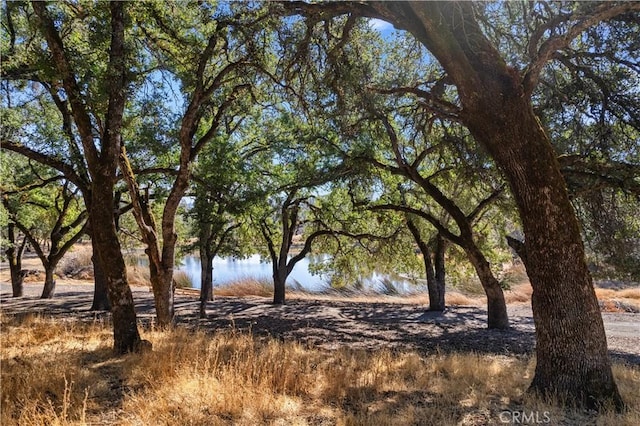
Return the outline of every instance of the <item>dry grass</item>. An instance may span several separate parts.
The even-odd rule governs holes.
[[[129,264],[127,267],[127,278],[129,285],[134,286],[150,286],[150,272],[148,266],[138,265],[133,265]]]
[[[527,282],[512,286],[511,289],[504,292],[505,298],[506,303],[530,303],[533,290],[530,284]]]
[[[81,324],[27,315],[19,318],[2,317],[2,394],[0,423],[10,425],[67,425],[71,424],[166,425],[259,425],[263,424],[296,425],[316,424],[337,425],[474,425],[497,424],[503,411],[547,414],[553,424],[640,425],[640,368],[616,365],[614,371],[620,389],[632,410],[623,415],[607,413],[596,418],[587,413],[553,407],[539,400],[522,396],[532,374],[533,361],[509,357],[451,353],[425,356],[410,352],[336,350],[329,352],[308,348],[294,342],[284,343],[273,340],[257,340],[250,335],[232,331],[209,334],[178,329],[168,332],[147,331],[144,337],[154,342],[154,352],[117,358],[110,354],[111,335],[109,327],[101,323]]]
[[[486,299],[484,297],[474,296],[471,297],[459,292],[453,291],[449,291],[445,293],[445,301],[448,306],[479,306],[484,303],[486,303]]]
[[[219,296],[232,296],[241,297],[250,296],[273,297],[273,282],[266,279],[259,279],[247,277],[247,278],[242,279],[214,288],[214,295]]]
[[[633,299],[640,301],[640,287],[636,287],[638,288],[629,288],[621,290],[619,290],[616,296],[620,298]]]
[[[173,275],[174,283],[175,281],[176,288],[186,289],[190,289],[193,288],[193,284],[191,279],[189,275],[184,271],[175,271]]]
[[[66,253],[59,263],[56,269],[56,273],[61,276],[65,276],[77,279],[93,279],[92,248],[90,244],[76,244],[70,251]]]
[[[597,288],[595,289],[597,298],[600,302],[601,308],[603,311],[616,312],[632,311],[640,312],[640,288],[630,288],[617,290],[613,289]]]

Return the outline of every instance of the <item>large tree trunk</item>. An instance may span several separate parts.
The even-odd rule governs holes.
[[[90,309],[92,311],[110,311],[111,307],[108,297],[107,284],[107,280],[105,275],[95,254],[96,250],[94,246],[93,251],[92,260],[94,275],[94,292],[92,305]],[[92,238],[92,245],[94,244]]]
[[[286,283],[286,279],[288,275],[286,271],[287,271],[287,266],[283,267],[285,268],[279,267],[274,268],[273,278],[274,284],[274,293],[273,304],[285,304]]]
[[[111,308],[114,333],[114,349],[118,354],[139,350],[141,341],[137,326],[137,322],[133,297],[127,279],[126,268],[115,226],[113,211],[113,185],[106,182],[99,182],[94,179],[92,186],[92,198],[90,216],[92,227],[93,244],[101,270],[104,272],[107,283],[107,292]]]
[[[579,228],[554,151],[530,106],[519,98],[511,98],[512,106],[504,109],[504,125],[498,128],[490,123],[476,123],[476,131],[493,135],[486,143],[509,179],[519,210],[525,235],[526,267],[533,288],[532,303],[537,341],[536,351],[537,364],[531,390],[546,395],[559,395],[585,406],[594,407],[609,400],[619,407],[622,402],[612,375],[603,323],[585,256]]]
[[[15,224],[10,222],[7,227],[9,246],[5,253],[6,254],[9,265],[11,277],[12,291],[12,297],[23,297],[23,286],[24,274],[22,270],[22,256],[26,242],[26,238],[23,238],[22,243],[18,245],[17,239],[15,233]]]

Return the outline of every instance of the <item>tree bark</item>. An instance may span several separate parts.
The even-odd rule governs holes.
[[[532,304],[536,329],[537,344],[536,348],[537,360],[535,375],[530,390],[541,394],[565,396],[582,405],[595,408],[606,401],[612,401],[616,407],[622,406],[622,401],[612,375],[603,323],[585,256],[579,228],[554,151],[530,106],[518,99],[512,99],[515,105],[506,111],[510,112],[503,129],[487,129],[490,125],[476,125],[490,131],[493,135],[491,146],[494,156],[508,177],[519,209],[525,235],[526,269],[533,287]]]
[[[90,217],[93,232],[92,239],[96,257],[99,263],[99,269],[104,272],[107,284],[107,293],[111,309],[114,334],[114,349],[117,353],[121,354],[138,350],[141,340],[139,335],[133,298],[127,279],[126,268],[115,226],[113,211],[113,184],[100,182],[94,178],[92,185],[92,199]]]
[[[200,246],[201,274],[200,304],[200,318],[206,318],[206,310],[207,302],[213,300],[213,257],[211,252],[205,247]]]
[[[92,261],[94,274],[94,292],[92,304],[90,311],[110,311],[111,307],[108,296],[106,275],[102,269],[100,263],[95,255],[96,251],[95,246],[93,249]],[[92,247],[93,245],[93,238],[92,240]]]
[[[42,294],[41,295],[41,299],[48,299],[53,298],[55,292],[55,288],[56,282],[54,278],[54,273],[55,265],[51,265],[49,262],[45,267],[45,280]]]
[[[429,311],[444,311],[446,307],[445,304],[445,280],[444,245],[439,243],[443,239],[438,235],[438,243],[435,254],[431,250],[428,243],[423,239],[419,229],[411,218],[407,217],[406,223],[423,257],[427,282],[429,301]]]
[[[436,248],[434,254],[434,258],[433,262],[434,266],[434,271],[435,287],[438,293],[434,295],[437,299],[435,307],[442,311],[446,308],[445,301],[446,271],[445,254],[447,247],[447,240],[443,238],[439,233],[436,237]]]
[[[558,395],[584,406],[595,408],[609,400],[618,408],[623,404],[612,375],[603,323],[585,256],[579,228],[554,151],[530,106],[518,98],[511,98],[512,108],[505,109],[503,129],[489,123],[474,122],[477,132],[490,133],[494,136],[486,143],[509,179],[519,209],[525,236],[524,244],[526,255],[525,266],[533,288],[532,302],[537,340],[536,350],[537,364],[530,390],[545,395]]]
[[[174,293],[175,287],[173,277],[173,267],[167,267],[163,264],[151,263],[151,256],[150,258],[150,279],[154,295],[154,300],[156,312],[157,325],[161,328],[169,327],[173,324],[174,316]]]
[[[429,304],[428,311],[445,311],[445,306],[444,302],[444,288],[441,287],[436,279],[434,264],[432,257],[434,255],[426,243],[423,248],[421,248],[427,281]]]
[[[474,243],[473,244],[463,247],[481,282],[483,288],[487,297],[488,324],[488,328],[493,329],[509,329],[509,324],[508,315],[503,291],[498,281],[492,273],[489,263]]]
[[[24,274],[22,270],[22,256],[26,242],[26,237],[23,237],[22,243],[18,244],[15,232],[15,224],[11,222],[7,225],[8,238],[10,246],[5,252],[8,260],[10,270],[12,287],[12,297],[23,297],[23,286]]]
[[[286,272],[286,266],[283,268],[274,268],[273,280],[274,282],[274,293],[273,304],[279,304],[281,305],[286,303],[285,297],[286,291],[286,279],[288,275]]]

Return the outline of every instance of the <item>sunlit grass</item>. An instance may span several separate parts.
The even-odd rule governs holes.
[[[274,286],[272,281],[268,279],[259,279],[248,277],[247,278],[239,279],[221,286],[216,286],[214,289],[214,295],[219,296],[234,296],[239,297],[250,296],[273,297]]]
[[[179,270],[174,272],[173,277],[175,284],[176,288],[187,289],[193,288],[193,283],[188,273],[184,271]]]
[[[549,415],[552,424],[640,425],[640,368],[618,364],[613,368],[621,393],[630,406],[630,411],[622,415],[607,413],[595,418],[593,414],[555,407],[523,394],[533,374],[534,360],[514,357],[456,353],[440,353],[426,356],[413,352],[348,350],[322,351],[296,343],[257,338],[233,330],[211,334],[177,328],[169,332],[147,331],[143,337],[153,342],[153,352],[113,357],[111,350],[111,330],[108,324],[53,320],[31,315],[12,317],[2,315],[1,425],[87,424],[152,425],[255,425],[268,424],[407,425],[500,424],[500,412],[535,412]]]

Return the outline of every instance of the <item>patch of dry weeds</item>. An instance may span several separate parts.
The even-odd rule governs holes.
[[[2,409],[0,423],[24,425],[47,424],[81,424],[248,425],[271,424],[403,425],[426,424],[451,425],[498,424],[502,412],[547,412],[552,424],[598,424],[609,425],[640,424],[640,368],[616,364],[614,370],[620,390],[632,409],[624,415],[607,412],[599,416],[553,405],[523,395],[533,373],[534,360],[514,357],[456,353],[440,353],[426,356],[413,352],[384,350],[375,352],[346,349],[323,351],[292,342],[256,338],[233,330],[214,334],[177,328],[169,332],[147,331],[144,337],[154,342],[153,352],[113,358],[111,350],[111,331],[108,324],[96,323],[63,322],[36,316],[9,317],[5,315],[2,319]]]

